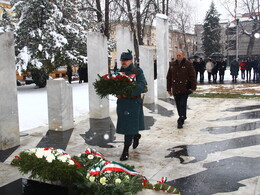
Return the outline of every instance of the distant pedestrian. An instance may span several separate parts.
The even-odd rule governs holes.
[[[245,80],[245,76],[246,64],[245,59],[242,59],[242,60],[239,64],[240,69],[241,73],[241,79],[244,80]]]
[[[239,64],[237,60],[236,59],[235,57],[230,64],[230,73],[232,76],[232,81],[235,82],[237,81],[237,78],[239,70]]]
[[[252,69],[253,67],[253,81],[256,81],[257,80],[258,66],[258,61],[256,56],[255,58],[252,62],[252,67],[253,65]]]
[[[223,59],[225,58],[220,58],[222,59],[218,62],[219,74],[219,78],[220,76],[219,80],[220,82],[224,82],[224,78],[225,74],[226,66],[227,65],[225,60]]]
[[[212,62],[213,64],[212,73],[213,81],[215,84],[217,80],[218,66],[216,59],[214,58]]]
[[[211,82],[212,70],[214,66],[214,64],[213,64],[211,59],[208,59],[208,62],[206,64],[206,68],[208,75],[208,82]]]
[[[67,70],[66,74],[68,77],[68,81],[71,85],[72,77],[72,69],[71,65],[67,65]]]
[[[253,62],[249,56],[246,61],[246,66],[245,64],[246,72],[246,81],[249,82],[251,81],[251,71],[253,66]]]
[[[201,58],[200,57],[198,64],[198,68],[200,75],[200,82],[203,83],[204,81],[204,73],[206,68],[205,67],[205,61]]]
[[[193,66],[195,70],[196,75],[196,79],[197,81],[199,70],[199,60],[197,57],[195,60],[194,58],[193,65]]]

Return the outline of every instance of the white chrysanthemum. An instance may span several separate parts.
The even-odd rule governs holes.
[[[131,178],[127,175],[124,177],[129,180]]]
[[[63,154],[65,151],[61,149],[57,149],[56,151],[61,154]]]
[[[95,177],[94,176],[90,176],[89,179],[92,183],[93,182],[95,181]]]
[[[117,178],[119,179],[115,179],[115,183],[118,184],[122,183],[121,182],[121,179]]]
[[[67,155],[61,155],[63,156],[59,156],[56,158],[60,161],[65,162],[69,159],[65,156]]]
[[[89,178],[90,176],[89,172],[86,176],[86,178]]]
[[[100,178],[100,183],[103,185],[105,185],[107,180],[105,177],[101,177],[103,178]]]
[[[47,162],[51,163],[54,159],[55,161],[55,156],[52,154],[48,155],[46,158]]]
[[[50,155],[52,155],[52,151],[50,150],[44,150],[43,153],[44,157],[46,157]]]
[[[88,159],[93,159],[94,157],[94,155],[88,155]]]
[[[81,157],[81,154],[79,154],[76,156]]]
[[[73,160],[70,160],[68,161],[69,165],[74,165],[75,164]]]
[[[44,153],[43,150],[37,150],[35,154],[37,158],[43,158]]]

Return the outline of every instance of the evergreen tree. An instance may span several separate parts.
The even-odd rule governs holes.
[[[61,65],[71,65],[84,62],[86,55],[86,34],[77,17],[78,13],[75,2],[70,0],[14,0],[14,11],[16,14],[18,23],[17,24],[15,33],[16,37],[16,51],[17,63],[22,69],[30,71],[35,82],[39,87],[44,87],[46,84],[46,79],[48,74]],[[43,74],[44,76],[39,77],[39,74]],[[35,81],[40,78],[39,82]]]
[[[206,56],[208,56],[212,53],[215,52],[219,52],[221,48],[220,40],[221,36],[220,34],[221,30],[219,23],[219,15],[216,9],[215,8],[215,4],[212,2],[209,10],[206,15],[206,19],[205,17],[203,28],[204,28],[202,40],[203,42],[203,48]]]

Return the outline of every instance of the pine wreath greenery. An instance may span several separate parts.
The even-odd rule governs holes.
[[[134,167],[128,165],[106,160],[102,154],[93,149],[89,148],[84,153],[77,156],[70,157],[65,151],[51,147],[52,148],[34,148],[22,152],[12,160],[12,165],[20,166],[19,167],[20,172],[24,174],[31,173],[30,178],[34,179],[38,179],[42,181],[61,182],[62,184],[72,188],[75,194],[94,195],[126,195],[135,194],[143,189],[152,189],[158,191],[162,191],[173,194],[179,194],[179,192],[176,188],[167,185],[163,182],[159,182],[154,185],[148,182],[146,178],[134,170]]]
[[[93,84],[97,94],[98,95],[102,98],[107,97],[105,96],[110,95],[119,96],[117,95],[126,96],[130,96],[133,90],[136,86],[136,82],[134,81],[135,75],[130,75],[128,76],[121,72],[116,72],[112,74],[107,74],[102,76],[98,75],[99,79],[100,80],[96,80]]]

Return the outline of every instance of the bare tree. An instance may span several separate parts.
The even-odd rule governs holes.
[[[186,3],[180,0],[176,0],[174,4],[172,5],[172,9],[170,9],[169,16],[169,23],[179,29],[183,35],[184,40],[185,50],[188,57],[190,54],[189,50],[188,48],[186,35],[188,30],[190,30],[191,25],[190,20],[191,22],[191,18],[190,11],[192,10],[190,6]]]
[[[234,23],[236,19],[240,20],[237,17],[237,10],[239,10],[243,11],[250,20],[250,22],[237,22],[241,31],[240,33],[245,35],[249,37],[249,41],[247,49],[247,56],[252,56],[252,52],[254,47],[255,41],[255,33],[259,32],[260,30],[260,0],[242,0],[238,2],[237,0],[233,1],[228,0],[224,0],[223,2],[222,0],[222,4],[234,19]],[[235,7],[234,8],[234,9],[231,8]]]

